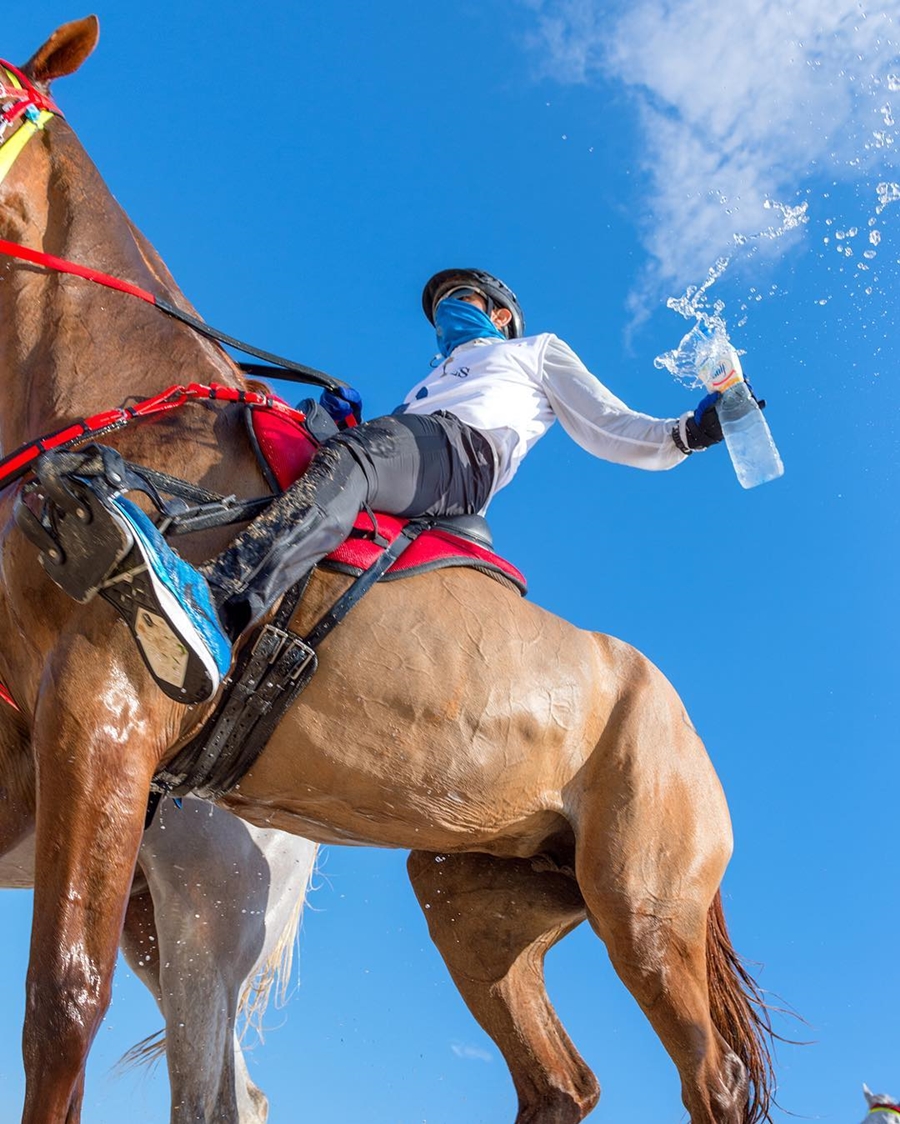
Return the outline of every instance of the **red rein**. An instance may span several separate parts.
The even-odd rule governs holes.
[[[140,287],[101,272],[55,256],[8,240],[0,239],[0,253],[32,263],[55,271],[74,275],[137,297],[151,304],[156,304],[156,298],[148,291]]]

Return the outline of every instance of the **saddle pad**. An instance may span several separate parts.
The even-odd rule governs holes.
[[[513,583],[523,595],[527,592],[527,583],[523,574],[513,565],[488,549],[466,538],[457,536],[446,530],[436,528],[422,533],[387,571],[381,580],[386,581],[444,567],[466,566],[504,577]],[[329,568],[357,575],[369,568],[385,547],[373,539],[371,519],[363,512],[355,523],[353,535],[320,564]],[[376,512],[377,533],[389,546],[409,520]]]
[[[485,547],[445,530],[434,529],[421,534],[388,571],[382,580],[389,580],[447,566],[469,566],[506,577],[524,594],[527,589],[526,580],[518,569]],[[285,490],[304,473],[319,444],[304,428],[289,417],[256,406],[250,412],[250,423],[258,452],[268,473],[281,489]],[[325,560],[325,564],[348,573],[359,574],[369,567],[384,548],[372,538],[371,519],[362,513],[354,525],[358,534],[353,536]],[[409,520],[377,512],[378,535],[390,544]]]

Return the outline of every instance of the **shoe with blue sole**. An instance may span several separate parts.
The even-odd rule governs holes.
[[[104,496],[103,508],[131,542],[130,549],[97,591],[117,609],[131,631],[148,670],[161,690],[170,698],[186,705],[208,701],[215,695],[231,664],[231,643],[221,627],[208,585],[200,573],[172,551],[154,524],[142,510],[121,495]]]

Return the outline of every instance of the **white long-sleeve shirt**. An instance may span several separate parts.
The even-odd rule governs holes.
[[[680,419],[660,419],[632,410],[591,374],[570,347],[551,333],[512,340],[480,339],[461,345],[409,392],[403,404],[403,412],[428,414],[446,410],[486,435],[492,443],[498,461],[494,493],[511,480],[524,456],[557,419],[574,440],[590,453],[606,460],[651,470],[669,469],[687,459],[674,443],[671,432]]]

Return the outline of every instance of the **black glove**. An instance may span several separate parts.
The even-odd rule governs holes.
[[[683,416],[672,432],[673,441],[682,453],[688,455],[692,452],[710,447],[722,441],[723,437],[721,426],[716,408],[721,393],[716,391],[705,396],[693,412]],[[765,409],[766,401],[757,399],[750,384],[746,382],[747,387],[760,409]]]

